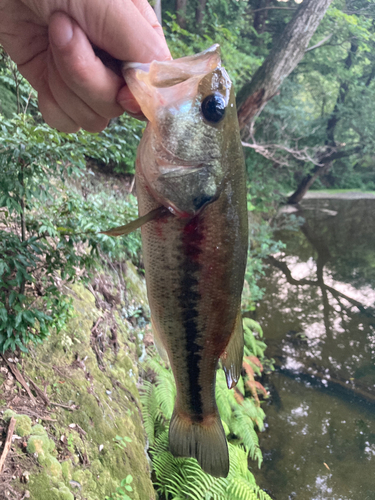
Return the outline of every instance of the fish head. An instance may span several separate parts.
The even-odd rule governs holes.
[[[154,198],[179,217],[192,217],[219,197],[228,166],[223,160],[226,147],[233,130],[238,131],[235,102],[231,81],[221,62],[219,46],[215,45],[205,51],[196,55],[174,60],[161,62],[155,61],[149,64],[128,63],[124,65],[124,76],[130,90],[136,99],[149,122],[147,126],[138,151],[137,169],[139,168],[149,190]]]

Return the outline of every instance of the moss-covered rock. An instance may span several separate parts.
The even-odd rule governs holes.
[[[55,496],[55,500],[74,500],[74,496],[72,492],[64,485],[59,488],[52,488],[52,492]]]
[[[67,460],[61,463],[61,469],[63,478],[66,484],[67,483],[72,479],[72,469],[73,465],[71,461],[69,460]]]
[[[72,342],[70,349],[62,345],[60,336],[54,333],[37,349],[35,358],[26,358],[23,368],[36,383],[40,380],[49,380],[47,391],[51,400],[72,407],[75,411],[68,411],[58,406],[55,412],[56,423],[48,426],[48,434],[40,423],[30,429],[31,434],[27,446],[28,454],[38,453],[38,461],[44,470],[36,475],[31,474],[28,486],[33,500],[70,500],[74,498],[93,500],[101,500],[115,492],[121,481],[130,474],[133,478],[132,500],[151,500],[155,498],[145,451],[145,438],[140,411],[139,395],[136,385],[138,377],[136,346],[130,339],[136,337],[134,327],[120,316],[122,305],[111,313],[111,324],[107,324],[107,318],[95,305],[95,296],[82,285],[75,284],[72,289],[74,313],[65,330]],[[132,290],[131,301],[136,308],[147,307],[144,284],[130,263]],[[100,344],[95,344],[96,338],[90,331],[101,315],[104,319],[100,324]],[[116,435],[126,438],[123,448],[116,446]],[[109,326],[116,329],[116,348],[112,342],[112,335]],[[55,452],[52,438],[59,444]],[[142,291],[141,299],[137,298],[137,289]],[[64,488],[58,485],[63,481]]]
[[[49,439],[47,434],[43,434],[41,435],[31,435],[28,440],[27,447],[27,452],[31,454],[46,455],[50,453],[55,448],[55,444],[53,440]]]
[[[38,456],[38,461],[45,469],[51,478],[52,482],[56,482],[62,478],[62,467],[59,461],[54,457],[48,453],[46,454],[43,453]]]
[[[137,272],[137,269],[132,262],[127,262],[127,266],[125,280],[127,292],[128,299],[130,307],[135,311],[141,307],[147,317],[150,317],[150,311],[148,303],[147,292],[145,281],[140,278]]]
[[[13,416],[16,420],[15,433],[19,436],[23,437],[29,435],[31,432],[32,423],[30,417],[26,415],[18,415],[13,411],[9,409],[4,412],[3,419],[7,423]]]
[[[47,432],[45,428],[40,424],[35,424],[31,429],[30,435],[31,434],[34,436],[42,436],[47,435]]]

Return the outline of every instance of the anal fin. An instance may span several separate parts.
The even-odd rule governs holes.
[[[244,337],[242,323],[241,310],[239,309],[231,336],[228,344],[223,354],[220,358],[226,377],[228,389],[235,387],[240,377],[242,368],[244,347]]]
[[[203,470],[210,475],[217,477],[227,477],[229,470],[229,457],[227,441],[223,427],[218,413],[205,418],[202,422],[195,422],[185,416],[181,415],[175,408],[171,419],[169,431],[169,440],[170,452],[176,457],[191,457],[196,459]]]

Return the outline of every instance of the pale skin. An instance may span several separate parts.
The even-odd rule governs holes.
[[[93,44],[120,61],[147,62],[154,60],[165,60],[171,58],[160,24],[147,0],[0,0],[0,43],[18,67],[21,73],[38,92],[39,107],[45,120],[50,126],[67,133],[75,132],[82,128],[91,132],[99,132],[107,126],[110,119],[119,116],[125,111],[135,116],[141,116],[140,108],[131,94],[122,77],[111,71],[94,53]]]

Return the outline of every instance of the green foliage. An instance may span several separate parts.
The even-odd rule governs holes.
[[[12,119],[2,118],[0,127],[0,351],[20,349],[26,351],[29,342],[40,343],[48,336],[51,328],[61,331],[71,313],[71,301],[62,293],[61,280],[74,281],[79,269],[86,270],[83,279],[94,265],[98,257],[105,255],[109,258],[131,257],[138,261],[140,249],[140,233],[130,235],[126,240],[113,238],[99,233],[114,226],[122,225],[137,216],[136,202],[134,198],[90,190],[90,194],[85,197],[82,192],[88,182],[83,174],[88,156],[103,162],[112,162],[115,170],[133,169],[136,147],[139,140],[133,118],[120,118],[102,135],[85,133],[69,134],[60,133],[41,122],[40,116],[34,107],[29,85],[21,81],[19,74],[7,67],[0,70],[0,84],[6,85],[10,92],[16,89],[20,107],[34,114],[15,115]],[[80,188],[74,186],[73,179]]]
[[[176,16],[169,13],[164,22],[166,29],[166,38],[172,54],[174,58],[180,57],[201,52],[216,43],[220,43],[222,56],[223,64],[229,73],[234,84],[238,88],[244,84],[261,64],[262,59],[250,52],[246,52],[238,50],[238,45],[241,41],[239,34],[239,30],[230,30],[218,22],[217,16],[210,17],[210,22],[205,25],[203,32],[195,33],[181,28],[176,21]]]
[[[230,469],[227,478],[215,478],[203,472],[195,459],[174,458],[168,450],[168,429],[160,434],[151,448],[150,452],[157,477],[156,486],[158,493],[163,495],[168,500],[270,500],[269,496],[256,485],[254,477],[248,469],[247,454],[243,449],[230,443],[228,444],[230,460]]]
[[[213,500],[238,499],[269,499],[268,495],[257,487],[253,476],[248,469],[248,458],[257,461],[259,468],[263,460],[256,430],[262,430],[265,415],[258,402],[251,398],[244,398],[245,394],[244,378],[240,380],[235,391],[227,388],[224,370],[218,369],[216,384],[216,400],[223,425],[229,440],[230,470],[228,477],[217,479],[203,472],[195,459],[175,458],[168,452],[168,429],[174,406],[176,391],[173,375],[170,369],[165,367],[158,356],[153,356],[147,362],[147,366],[155,375],[155,383],[145,382],[141,392],[142,410],[145,428],[150,444],[150,453],[156,476],[156,490],[167,499]],[[266,345],[256,337],[263,335],[259,324],[251,320],[245,319],[244,324],[246,349],[245,356],[257,356],[263,360]],[[238,392],[240,395],[241,403],[239,403]]]
[[[132,439],[126,436],[124,437],[122,437],[118,435],[116,435],[114,439],[115,445],[117,447],[123,450],[127,447],[127,443],[131,443],[132,441]]]
[[[70,316],[71,310],[71,302],[65,296],[61,296],[52,276],[45,275],[39,280],[38,285],[44,288],[44,295],[37,301],[28,298],[24,290],[25,282],[32,286],[37,282],[36,275],[42,264],[43,255],[46,245],[34,236],[22,242],[17,236],[5,231],[0,231],[0,350],[4,352],[7,349],[15,350],[18,346],[22,351],[27,351],[26,346],[29,342],[40,343],[49,335],[49,328],[55,328],[59,332]]]
[[[246,149],[248,176],[258,186],[263,185],[263,198],[267,199],[280,192],[293,191],[326,152],[327,145],[331,146],[334,152],[340,152],[341,157],[333,160],[331,168],[314,184],[312,188],[333,187],[372,190],[375,185],[373,162],[375,151],[374,132],[375,126],[375,56],[374,10],[368,1],[353,2],[349,10],[341,0],[335,0],[328,10],[310,43],[310,48],[325,40],[322,45],[307,52],[301,62],[280,88],[280,94],[269,102],[256,122],[254,130],[254,140],[265,148],[263,157],[253,150]]]
[[[120,485],[116,490],[116,492],[109,496],[105,496],[105,500],[131,500],[131,497],[128,496],[125,492],[125,491],[130,492],[134,491],[133,490],[131,486],[132,480],[133,482],[133,476],[129,475],[121,481]]]

